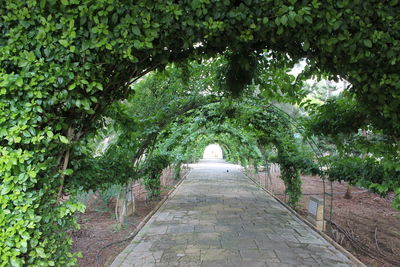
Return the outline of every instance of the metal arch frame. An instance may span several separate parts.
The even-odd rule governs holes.
[[[318,161],[318,164],[321,171],[320,177],[323,182],[323,203],[324,207],[323,212],[323,230],[326,226],[325,220],[326,216],[325,212],[326,200],[326,195],[330,196],[330,216],[329,221],[333,221],[333,194],[332,181],[330,181],[330,193],[326,193],[326,182],[325,184],[326,177],[322,171],[324,166],[322,164],[320,160],[323,156],[322,152],[317,145],[315,141],[311,138],[305,138],[305,141],[309,144],[315,155]],[[301,125],[291,116],[288,113],[272,104],[267,105],[269,106],[264,106],[264,108],[271,108],[278,114],[284,115],[284,118],[300,132],[305,131],[305,128]]]

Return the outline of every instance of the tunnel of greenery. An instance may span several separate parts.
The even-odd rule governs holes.
[[[400,95],[400,1],[243,0],[124,1],[118,0],[16,0],[2,2],[0,9],[0,206],[0,266],[76,266],[76,255],[70,252],[71,242],[68,231],[78,227],[74,215],[85,208],[75,197],[77,193],[86,190],[100,190],[116,184],[125,185],[142,178],[152,197],[158,197],[160,171],[173,164],[178,175],[181,164],[198,160],[208,144],[217,143],[221,145],[226,159],[247,166],[263,166],[274,162],[280,165],[290,204],[295,207],[301,193],[301,173],[319,174],[333,180],[345,180],[383,194],[394,191],[397,195],[392,205],[400,209],[399,119]],[[311,100],[305,82],[308,78],[345,79],[350,84],[339,96],[323,101]],[[306,62],[306,67],[297,78],[288,73],[300,61]],[[284,113],[284,109],[295,118],[296,123]]]

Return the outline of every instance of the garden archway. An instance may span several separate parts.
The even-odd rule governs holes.
[[[267,66],[291,65],[302,58],[307,58],[314,73],[325,72],[329,77],[340,76],[352,82],[352,91],[358,100],[370,107],[365,111],[377,126],[395,136],[399,136],[398,114],[400,77],[399,70],[400,25],[398,19],[400,10],[398,1],[283,1],[261,1],[257,0],[235,1],[122,1],[118,0],[88,1],[69,0],[57,1],[18,1],[6,1],[0,9],[1,20],[0,25],[0,115],[0,170],[1,174],[0,201],[3,210],[0,228],[9,230],[0,233],[0,249],[1,261],[15,265],[57,265],[74,264],[64,230],[75,225],[72,215],[75,211],[83,210],[83,206],[70,201],[60,202],[63,192],[71,189],[63,187],[73,172],[70,159],[80,159],[82,152],[79,147],[84,137],[94,133],[103,123],[107,108],[118,100],[125,99],[131,92],[131,84],[153,70],[163,68],[170,62],[181,62],[187,59],[200,60],[226,51],[230,53],[231,66],[239,66],[236,72],[229,72],[228,88],[235,93],[243,89],[242,85],[251,81],[254,62],[255,55],[271,54]],[[155,138],[145,140],[150,148]]]

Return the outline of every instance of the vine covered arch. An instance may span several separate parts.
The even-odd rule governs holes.
[[[63,192],[67,190],[64,186],[72,172],[69,161],[73,148],[101,125],[101,117],[112,103],[127,98],[131,91],[130,85],[153,70],[164,68],[167,63],[193,59],[199,60],[228,51],[231,65],[225,71],[226,89],[235,95],[251,80],[257,58],[269,52],[271,66],[292,65],[304,57],[311,67],[302,74],[326,72],[328,76],[344,78],[352,83],[350,91],[360,103],[368,106],[365,112],[376,127],[398,138],[400,133],[398,111],[400,104],[399,88],[400,84],[400,26],[399,19],[400,7],[398,1],[329,1],[307,0],[269,1],[257,0],[235,1],[155,1],[145,0],[130,2],[115,0],[66,0],[56,1],[18,0],[4,2],[0,9],[0,157],[0,203],[2,207],[0,214],[0,265],[70,266],[75,264],[64,230],[77,226],[70,216],[84,207],[72,201],[62,201]],[[145,141],[151,144],[155,142],[155,134],[150,135]],[[145,151],[139,148],[139,155]]]
[[[210,116],[212,110],[225,107],[223,103],[203,106],[200,113],[195,113],[191,115],[203,123],[193,122],[193,117],[187,117],[187,123],[182,123],[175,127],[172,136],[166,140],[167,146],[163,146],[163,150],[170,151],[178,148],[180,154],[190,156],[193,161],[200,159],[205,146],[214,142],[226,145],[229,149],[227,160],[246,166],[251,165],[255,166],[273,162],[280,164],[282,171],[282,176],[289,198],[289,204],[295,206],[301,195],[301,186],[300,173],[307,173],[320,174],[319,155],[315,155],[311,147],[303,147],[295,137],[296,129],[283,114],[276,112],[272,107],[254,106],[250,103],[243,102],[238,105],[230,106],[231,116],[222,118]],[[275,148],[278,153],[270,153]]]

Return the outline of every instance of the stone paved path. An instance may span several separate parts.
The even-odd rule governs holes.
[[[245,266],[249,267],[266,266],[354,266],[351,261],[324,239],[287,210],[274,199],[259,188],[250,180],[242,174],[238,166],[218,161],[203,160],[200,164],[194,164],[192,172],[176,191],[175,195],[162,206],[142,229],[131,243],[116,259],[111,266],[228,266]]]

